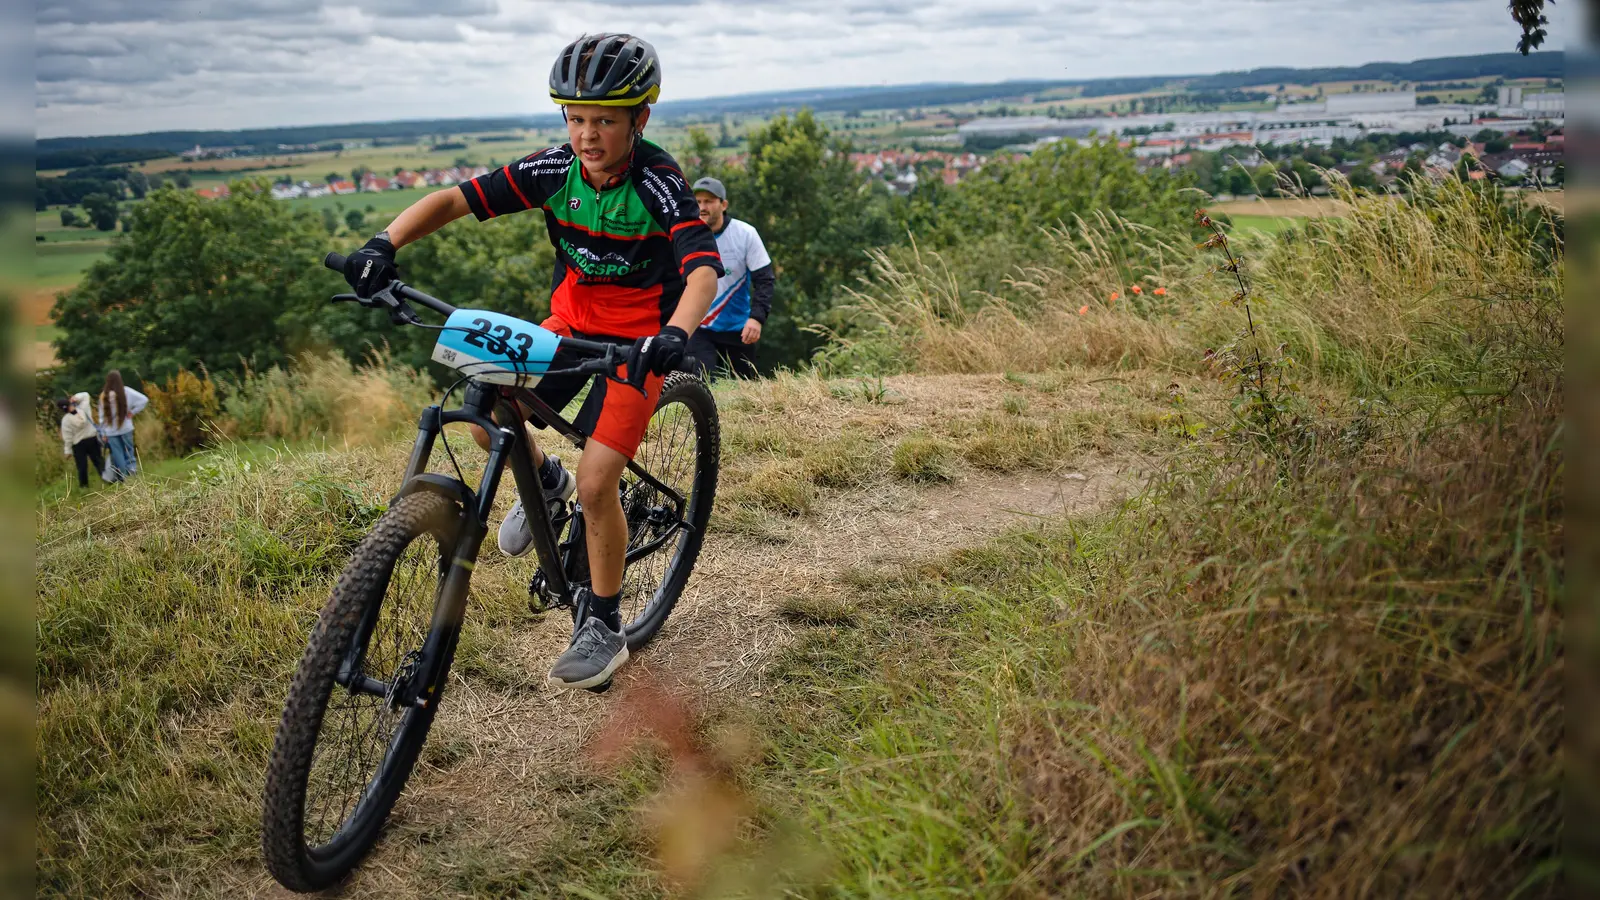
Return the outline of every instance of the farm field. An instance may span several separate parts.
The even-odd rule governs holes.
[[[110,247],[110,239],[102,240],[89,239],[84,240],[39,244],[35,247],[35,269],[33,281],[36,287],[69,287],[77,282],[90,265],[101,258]]]
[[[1211,212],[1224,213],[1236,219],[1241,216],[1260,218],[1273,217],[1288,217],[1297,218],[1339,215],[1347,212],[1347,207],[1339,201],[1325,198],[1262,198],[1253,200],[1237,200],[1213,204],[1208,207]]]
[[[1234,230],[1239,232],[1250,231],[1256,231],[1268,234],[1277,234],[1304,221],[1306,217],[1240,215],[1230,215]]]

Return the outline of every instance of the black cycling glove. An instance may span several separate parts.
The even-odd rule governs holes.
[[[382,237],[373,237],[359,250],[347,257],[343,272],[346,279],[359,297],[366,299],[384,288],[400,274],[395,260],[396,248],[390,241]]]
[[[636,386],[643,385],[646,372],[663,375],[680,368],[686,355],[688,335],[683,329],[668,324],[655,336],[638,338],[630,349],[627,357],[628,381]]]

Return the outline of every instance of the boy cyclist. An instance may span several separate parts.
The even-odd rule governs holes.
[[[550,317],[542,325],[557,333],[631,346],[623,374],[648,369],[643,392],[600,379],[593,390],[604,393],[575,477],[531,441],[532,455],[547,494],[566,500],[576,491],[584,508],[591,581],[588,616],[550,672],[551,683],[574,689],[604,685],[629,656],[619,611],[628,530],[619,495],[620,476],[643,438],[667,373],[682,366],[689,337],[707,313],[723,270],[714,236],[703,220],[679,166],[663,149],[641,138],[660,88],[660,64],[653,46],[629,34],[605,34],[580,37],[560,53],[549,76],[550,98],[563,107],[570,143],[533,154],[501,169],[417,201],[346,261],[345,276],[361,297],[369,296],[397,277],[396,250],[469,213],[481,219],[542,208],[556,256]],[[499,529],[499,548],[512,557],[527,554],[532,538],[519,499]],[[564,408],[584,386],[586,378],[544,378],[533,391],[554,409]],[[487,448],[487,435],[474,428],[474,437]]]

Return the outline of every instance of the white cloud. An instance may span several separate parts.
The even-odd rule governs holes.
[[[259,0],[239,4],[191,0],[48,0],[40,7],[36,35],[37,121],[41,136],[550,112],[544,89],[550,62],[564,43],[587,30],[629,31],[651,40],[663,57],[665,100],[821,86],[1204,73],[1269,66],[1343,65],[1512,50],[1518,33],[1501,0],[1235,0],[1225,5],[1179,0],[655,0]],[[1552,6],[1552,46],[1566,43],[1574,3]]]

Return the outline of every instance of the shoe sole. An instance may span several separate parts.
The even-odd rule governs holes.
[[[589,689],[594,688],[610,680],[612,676],[622,665],[628,661],[630,654],[625,645],[608,666],[599,673],[588,678],[573,682],[564,681],[552,675],[548,677],[548,684],[557,687],[571,689]]]
[[[497,531],[497,547],[503,555],[512,558],[520,558],[525,556],[533,549],[533,542],[530,533],[528,542],[520,552],[513,552],[507,549]],[[570,472],[565,474],[562,489],[555,496],[563,503],[567,502],[575,493],[575,479]]]

